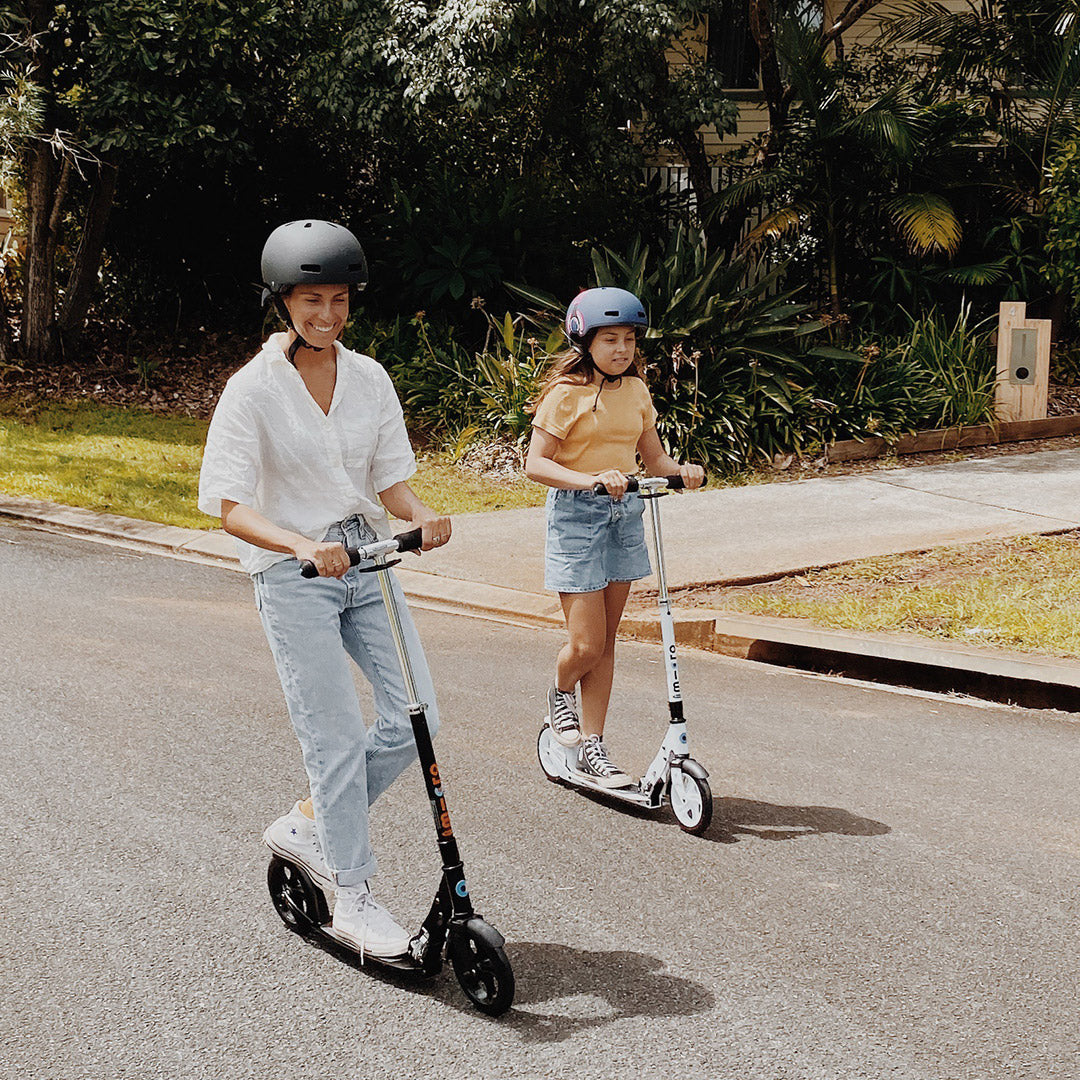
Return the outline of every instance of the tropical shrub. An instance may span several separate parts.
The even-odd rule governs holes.
[[[1080,300],[1080,256],[1077,249],[1080,244],[1080,139],[1073,138],[1066,141],[1051,160],[1047,172],[1047,184],[1045,189],[1046,249],[1048,260],[1044,273],[1051,284],[1065,292],[1074,309]]]
[[[373,324],[356,323],[350,330],[347,344],[376,357],[387,367],[396,385],[411,431],[459,450],[475,439],[497,440],[521,444],[528,438],[532,418],[525,407],[536,392],[548,355],[523,316],[505,315],[501,320],[485,313],[488,331],[480,349],[471,349],[462,344],[449,329],[429,322],[424,314]]]
[[[710,253],[703,233],[679,224],[659,253],[637,240],[624,256],[607,249],[592,252],[594,284],[627,288],[643,300],[651,322],[644,341],[650,384],[660,416],[657,428],[672,452],[717,469],[730,469],[782,453],[802,452],[821,440],[825,406],[815,400],[816,365],[857,365],[858,357],[849,350],[834,348],[824,339],[825,322],[809,317],[809,305],[796,302],[794,290],[782,290],[783,266],[770,270],[746,261],[728,261],[722,252]],[[518,285],[512,288],[537,306],[530,316],[546,331],[561,317],[561,307],[553,298]]]
[[[962,304],[953,322],[934,310],[922,318],[909,318],[905,334],[868,340],[859,351],[863,361],[853,380],[850,369],[821,373],[820,393],[832,403],[831,436],[837,438],[874,434],[890,437],[917,430],[988,422],[993,418],[996,362],[992,345],[993,319],[972,322],[970,304]]]

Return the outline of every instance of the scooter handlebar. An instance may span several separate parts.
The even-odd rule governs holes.
[[[642,490],[649,492],[660,490],[680,490],[686,488],[682,476],[677,474],[672,476],[662,477],[646,477],[642,478],[628,477],[627,492],[635,492]],[[601,482],[596,482],[592,488],[592,493],[599,495],[607,493],[607,487]]]
[[[352,567],[361,562],[385,554],[415,550],[422,548],[422,530],[417,528],[385,540],[379,540],[357,548],[345,548]],[[300,573],[305,578],[314,578],[320,575],[314,563],[304,559],[300,564]]]

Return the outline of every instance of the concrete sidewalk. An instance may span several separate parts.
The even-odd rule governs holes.
[[[865,557],[1023,534],[1050,533],[1080,527],[1080,449],[1006,455],[831,478],[819,478],[673,495],[660,500],[670,586],[748,582]],[[419,559],[406,558],[398,572],[408,595],[430,606],[540,625],[562,625],[558,598],[543,591],[543,507],[459,516],[454,519],[454,542]],[[1080,695],[1080,663],[895,635],[856,635],[824,630],[793,620],[760,619],[721,612],[696,610],[678,613],[679,637],[685,642],[740,655],[762,654],[766,647],[854,656],[961,672],[997,673],[1004,679],[1065,687]],[[163,526],[26,499],[0,496],[0,514],[142,547],[235,563],[232,540],[223,534]],[[624,632],[655,638],[655,617],[637,616],[624,620]]]
[[[665,497],[661,502],[669,586],[748,582],[865,557],[1016,535],[1056,532],[1080,526],[1080,449],[1003,456],[831,478],[819,478],[695,492]],[[544,509],[532,508],[460,516],[454,520],[454,542],[424,561],[424,569],[437,575],[542,593]]]

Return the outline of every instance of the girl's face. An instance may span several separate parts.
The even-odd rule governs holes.
[[[330,347],[340,334],[349,316],[349,290],[348,285],[314,284],[296,286],[283,299],[294,327],[301,337],[311,345],[320,348]]]
[[[613,377],[621,376],[630,366],[635,358],[637,337],[635,328],[631,326],[607,326],[597,330],[589,347],[594,364],[601,373]]]

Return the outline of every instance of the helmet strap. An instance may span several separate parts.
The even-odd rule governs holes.
[[[284,300],[280,294],[272,294],[264,288],[263,297],[264,305],[271,296],[275,309],[286,325],[296,336],[286,351],[288,361],[295,366],[295,356],[300,347],[304,347],[316,352],[323,351],[323,347],[316,347],[311,345],[299,334],[294,325]]]
[[[599,403],[600,395],[605,386],[612,384],[621,384],[623,375],[610,375],[601,371],[595,366],[595,362],[592,362],[594,371],[601,375],[601,381],[599,385],[592,409],[595,412]]]
[[[286,351],[286,355],[289,362],[295,366],[295,357],[298,350],[303,347],[315,352],[324,351],[324,347],[318,347],[310,345],[292,326],[291,328],[296,336]]]

